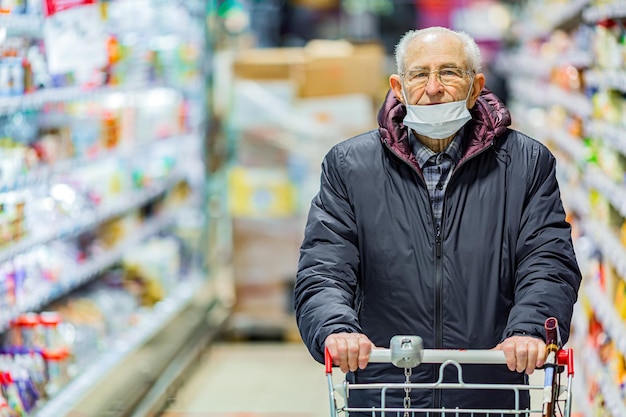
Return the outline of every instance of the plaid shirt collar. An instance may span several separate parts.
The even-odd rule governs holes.
[[[409,128],[409,139],[414,153],[420,169],[423,169],[425,164],[434,156],[438,154],[422,144],[416,137],[413,131]],[[448,146],[442,153],[446,154],[451,158],[455,165],[458,163],[462,156],[464,132],[466,127],[462,127],[456,134],[454,138]]]

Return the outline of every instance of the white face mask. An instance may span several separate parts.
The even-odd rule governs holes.
[[[433,105],[405,105],[407,113],[403,121],[404,125],[414,130],[417,134],[434,139],[444,139],[448,138],[454,134],[466,124],[471,119],[471,115],[467,107],[467,102],[472,88],[469,89],[466,99],[452,102]],[[403,86],[403,92],[405,103],[408,103],[404,90]]]

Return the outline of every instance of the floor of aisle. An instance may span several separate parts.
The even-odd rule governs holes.
[[[329,409],[327,384],[323,366],[314,361],[301,342],[219,342],[212,345],[204,355],[196,370],[177,394],[175,399],[163,417],[329,417]]]

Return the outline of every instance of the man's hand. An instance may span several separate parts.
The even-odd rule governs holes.
[[[355,333],[338,333],[329,335],[325,341],[325,345],[329,352],[333,360],[333,364],[340,367],[341,371],[345,373],[359,369],[364,369],[367,365],[371,350],[375,347],[368,337],[363,334]]]
[[[528,336],[513,336],[508,338],[494,348],[504,351],[508,368],[512,371],[525,372],[530,376],[536,368],[543,366],[546,358],[546,344],[541,340],[537,338]]]

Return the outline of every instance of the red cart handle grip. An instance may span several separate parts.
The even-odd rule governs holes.
[[[558,351],[557,358],[557,363],[560,365],[565,365],[567,368],[567,375],[570,376],[574,375],[574,360],[573,349],[569,348],[567,349],[562,349]]]
[[[329,348],[325,348],[325,372],[327,375],[332,374],[332,369],[333,363],[331,355],[328,349]]]

